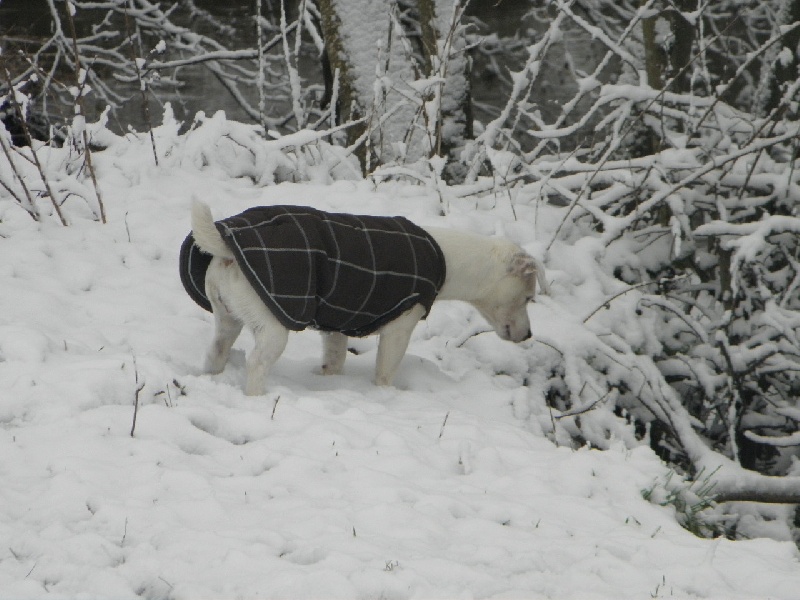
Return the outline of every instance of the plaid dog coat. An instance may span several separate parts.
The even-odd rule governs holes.
[[[253,207],[240,214],[215,222],[216,226],[250,284],[278,320],[290,330],[301,330],[309,326],[322,330],[341,332],[349,336],[364,336],[372,333],[416,304],[421,304],[428,312],[445,279],[446,267],[442,251],[430,234],[404,217],[382,217],[329,213],[308,207],[290,206]],[[212,311],[205,291],[205,274],[212,257],[198,249],[190,232],[182,245],[180,256],[180,276],[187,293],[204,309]]]

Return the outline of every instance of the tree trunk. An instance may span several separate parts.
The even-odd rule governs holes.
[[[450,157],[446,176],[452,180],[461,180],[465,174],[460,172],[454,153],[463,146],[465,139],[472,138],[472,120],[470,82],[470,61],[466,51],[466,41],[461,21],[463,6],[459,0],[417,0],[428,77],[442,77],[442,82],[439,89],[437,122],[433,126],[435,134],[431,142],[431,154]]]
[[[645,58],[645,69],[647,78],[647,82],[650,87],[658,90],[662,89],[664,65],[662,49],[658,45],[656,38],[656,23],[659,16],[650,16],[642,19],[642,27]],[[642,5],[646,4],[646,0],[641,0]]]
[[[421,36],[422,65],[414,65],[410,43],[392,13],[393,5],[389,0],[320,0],[321,26],[325,42],[326,100],[331,100],[333,78],[338,71],[337,120],[341,122],[363,118],[365,123],[349,129],[348,145],[352,145],[360,138],[366,142],[358,147],[357,154],[365,173],[370,172],[374,166],[392,161],[408,163],[438,155],[451,157],[446,177],[458,180],[455,152],[471,134],[469,64],[464,33],[460,20],[463,9],[459,0],[413,0],[418,13]],[[411,86],[421,78],[427,79],[427,85]]]
[[[414,155],[419,148],[403,143],[406,139],[415,119],[416,107],[406,99],[414,94],[410,84],[415,78],[410,58],[405,52],[392,18],[392,3],[388,0],[320,0],[319,5],[326,50],[332,73],[338,72],[339,89],[338,96],[339,121],[343,122],[364,117],[364,124],[350,129],[349,140],[351,144],[364,137],[357,153],[366,174],[377,165],[397,160],[404,161],[408,155]]]
[[[767,53],[763,64],[760,88],[756,98],[756,105],[753,111],[762,116],[766,116],[780,104],[785,84],[796,81],[798,76],[798,51],[800,47],[800,28],[796,28],[783,35],[782,44],[776,44],[773,51]],[[800,21],[800,0],[782,0],[778,11],[775,26],[777,32],[780,28]]]
[[[697,9],[697,0],[675,0],[674,4],[675,8],[671,14],[671,28],[673,36],[673,42],[669,54],[670,68],[669,74],[674,80],[670,91],[678,93],[686,93],[690,91],[691,81],[689,70],[683,70],[690,64],[695,32],[695,27],[683,16],[682,12]]]
[[[665,66],[665,58],[663,50],[659,45],[656,38],[656,28],[657,22],[661,15],[654,15],[643,18],[641,22],[642,28],[642,40],[644,48],[645,70],[648,86],[659,91],[663,89]],[[644,155],[658,153],[661,149],[661,141],[656,133],[649,127],[644,130]],[[668,219],[666,210],[662,210],[660,216],[662,224],[666,224],[665,219]],[[639,0],[642,6],[646,4],[647,0]]]
[[[340,123],[356,120],[362,116],[361,111],[353,85],[353,78],[350,65],[342,37],[342,28],[341,21],[334,7],[335,0],[319,0],[318,4],[321,18],[321,27],[325,44],[325,51],[323,57],[323,69],[326,79],[326,99],[330,102],[335,97],[335,105],[330,108],[335,113],[335,122]],[[366,130],[366,126],[363,124],[347,128],[347,146],[354,144],[358,138],[362,136]],[[362,167],[366,164],[365,154],[365,146],[361,145],[356,151],[356,155]],[[333,91],[334,80],[338,82],[338,89]]]

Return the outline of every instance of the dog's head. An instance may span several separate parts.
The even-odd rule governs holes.
[[[536,259],[524,252],[520,251],[514,253],[507,262],[507,268],[503,276],[493,287],[488,299],[474,305],[494,329],[500,338],[514,342],[521,342],[531,337],[530,322],[526,305],[534,300],[538,280],[544,283],[542,268]]]

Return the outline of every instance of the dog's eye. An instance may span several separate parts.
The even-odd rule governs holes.
[[[526,299],[526,303],[534,302],[535,300],[534,296],[528,296]]]

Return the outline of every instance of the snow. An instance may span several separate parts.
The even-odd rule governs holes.
[[[259,142],[254,128],[203,115],[183,134],[168,113],[155,135],[160,165],[155,167],[148,136],[101,134],[109,149],[92,154],[106,205],[108,225],[96,223],[89,205],[73,193],[62,206],[70,225],[63,228],[52,214],[35,223],[8,195],[0,196],[0,477],[0,589],[4,598],[344,598],[511,598],[608,599],[662,597],[724,599],[795,599],[800,585],[798,553],[792,542],[761,538],[740,541],[701,539],[678,526],[674,506],[644,499],[644,490],[663,490],[672,473],[649,448],[609,438],[606,450],[573,447],[560,427],[553,442],[552,416],[541,393],[549,374],[533,355],[538,341],[560,340],[569,358],[582,352],[583,321],[613,289],[601,289],[609,281],[595,277],[598,243],[555,244],[546,264],[553,295],[530,306],[534,340],[515,346],[496,337],[472,308],[460,303],[439,303],[417,328],[393,388],[377,388],[371,383],[376,347],[374,338],[353,341],[344,376],[319,376],[320,342],[315,331],[294,334],[273,371],[266,396],[243,395],[244,355],[252,343],[246,334],[236,344],[231,363],[218,377],[199,372],[213,320],[187,297],[177,276],[177,249],[189,229],[189,206],[194,195],[208,202],[218,219],[257,204],[293,203],[340,211],[405,215],[424,226],[448,226],[511,237],[539,258],[563,214],[520,201],[512,212],[506,199],[440,198],[446,187],[325,178],[322,143],[300,161],[314,175],[304,182],[274,184],[300,154],[287,153],[287,142],[308,143],[311,138]],[[40,159],[68,185],[71,171],[67,150],[41,148]],[[602,310],[589,320],[598,327],[623,327]],[[354,178],[344,155],[336,157],[340,170]],[[570,384],[579,390],[583,384],[576,366]],[[131,437],[136,395],[140,405]],[[49,200],[36,205],[47,216]]]

